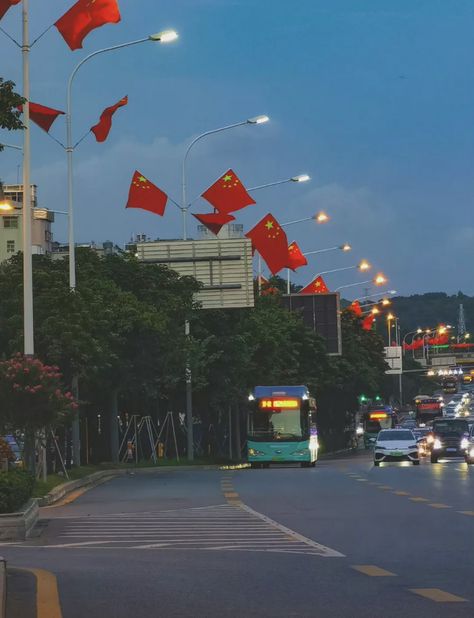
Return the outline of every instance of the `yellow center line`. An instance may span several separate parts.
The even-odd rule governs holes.
[[[458,513],[468,516],[473,516],[474,518],[474,511],[458,511]]]
[[[422,596],[435,602],[445,603],[460,602],[467,602],[467,599],[460,597],[436,588],[423,588],[419,589],[410,589],[410,591],[418,595]]]
[[[396,574],[381,568],[374,565],[351,565],[353,569],[366,575],[373,577],[389,577],[396,576]]]
[[[429,506],[433,508],[442,509],[453,508],[448,505],[441,503],[431,503],[427,506]]]
[[[408,499],[414,502],[429,502],[429,500],[425,498],[421,497],[412,497]]]
[[[226,498],[230,498],[234,499],[239,497],[239,494],[235,492],[224,492],[224,497]]]
[[[403,496],[408,496],[411,495],[407,492],[403,491],[393,491],[392,493],[396,495]]]
[[[385,485],[381,485],[380,484],[379,489],[386,490],[391,490],[392,488],[391,486]]]
[[[36,614],[37,618],[62,618],[62,614],[56,576],[51,572],[46,570],[34,568],[16,568],[16,570],[26,571],[34,574],[36,581]]]

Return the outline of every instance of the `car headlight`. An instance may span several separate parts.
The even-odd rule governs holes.
[[[433,447],[435,449],[442,449],[443,446],[441,442],[437,437],[435,440],[434,438]]]
[[[462,438],[460,446],[461,446],[461,449],[467,449],[469,446],[469,440],[466,438]]]
[[[363,435],[364,431],[363,427],[357,427],[356,432],[357,435]]]
[[[469,453],[469,457],[474,458],[474,447],[472,448],[471,449]]]
[[[432,444],[434,442],[434,438],[431,434],[427,436],[426,440],[428,444]]]

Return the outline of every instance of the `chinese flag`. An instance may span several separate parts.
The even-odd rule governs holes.
[[[300,290],[299,294],[325,294],[330,292],[326,285],[322,277],[318,276],[309,284],[301,290]]]
[[[353,301],[349,307],[347,308],[351,311],[357,316],[359,317],[362,316],[362,309],[360,305],[359,301]]]
[[[298,268],[307,265],[308,263],[297,243],[293,241],[288,248],[288,260],[287,267],[294,271]]]
[[[362,322],[362,327],[363,329],[368,331],[372,329],[373,323],[375,318],[375,314],[370,314],[364,318]]]
[[[143,209],[158,215],[163,216],[167,202],[168,196],[160,189],[138,171],[134,172],[129,192],[128,200],[126,208],[138,208]]]
[[[213,207],[223,213],[230,213],[241,209],[251,204],[255,204],[255,200],[250,196],[238,177],[231,168],[227,172],[205,191],[202,195]]]
[[[41,105],[36,103],[30,102],[29,107],[30,115],[30,119],[43,129],[44,131],[49,132],[50,129],[53,123],[59,115],[64,115],[65,113],[61,111]],[[17,107],[23,113],[23,104]]]
[[[5,15],[9,8],[19,3],[22,0],[0,0],[0,20]]]
[[[193,214],[194,217],[210,230],[213,234],[217,235],[223,226],[227,223],[236,219],[233,216],[225,213],[215,212],[217,213],[203,214]]]
[[[70,48],[72,50],[81,49],[84,38],[93,30],[108,23],[118,23],[121,19],[117,0],[79,0],[58,20],[54,24]]]
[[[128,97],[126,96],[114,105],[107,108],[101,114],[99,122],[90,129],[94,133],[97,142],[104,142],[107,138],[111,128],[112,124],[112,118],[114,114],[119,108],[128,104]]]
[[[253,228],[244,235],[251,239],[253,248],[257,251],[265,261],[269,269],[274,275],[287,265],[288,261],[288,243],[286,234],[275,218],[269,213]]]

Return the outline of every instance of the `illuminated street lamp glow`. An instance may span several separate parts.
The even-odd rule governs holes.
[[[372,312],[373,315],[376,315],[380,313],[380,310],[376,307],[374,307],[371,312]]]
[[[361,271],[366,271],[370,269],[371,267],[371,265],[365,260],[363,260],[359,263],[358,268]]]
[[[381,273],[379,273],[374,279],[374,284],[377,285],[382,285],[386,283],[387,281],[386,277]]]
[[[259,115],[248,119],[247,122],[249,124],[262,124],[267,122],[270,120],[269,116],[265,115]]]
[[[164,43],[172,42],[178,38],[178,33],[173,30],[165,30],[158,33],[150,35],[148,38],[149,40]]]
[[[325,212],[322,211],[314,215],[314,219],[320,224],[328,222],[330,218],[329,217]]]
[[[347,252],[352,250],[352,248],[350,244],[346,243],[345,244],[340,246],[340,248],[343,252]]]
[[[2,201],[1,203],[0,201],[0,211],[10,211],[14,210],[14,207],[6,201]]]
[[[383,298],[381,302],[381,303],[383,306],[387,306],[391,304],[391,301],[389,299],[385,298]]]
[[[307,174],[301,174],[291,178],[291,181],[294,182],[306,182],[310,180],[310,176]]]
[[[391,321],[391,320],[395,319],[395,316],[391,313],[390,312],[387,316],[387,321]]]

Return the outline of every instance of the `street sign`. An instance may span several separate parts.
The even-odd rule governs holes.
[[[398,375],[403,373],[402,364],[402,346],[390,346],[384,348],[385,352],[385,360],[390,368],[384,372],[387,374]]]
[[[289,310],[299,312],[306,325],[320,335],[325,341],[327,353],[330,355],[340,355],[342,352],[339,293],[329,293],[327,294],[297,294],[283,295],[281,304]]]
[[[201,303],[204,309],[242,308],[254,306],[254,296],[251,240],[244,238],[237,239],[224,239],[177,241],[157,241],[139,242],[136,246],[136,254],[139,260],[150,263],[167,265],[182,276],[191,276],[203,284],[202,288],[196,295],[196,300]]]

